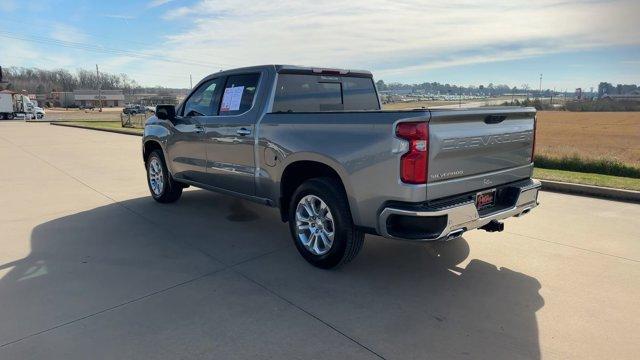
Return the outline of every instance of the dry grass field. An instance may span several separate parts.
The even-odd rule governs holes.
[[[640,168],[640,112],[578,112],[556,111],[539,111],[538,116],[536,154],[555,158],[576,155],[585,159],[600,159],[604,158],[617,160],[625,164]],[[54,108],[47,110],[47,120],[116,121],[120,121],[121,108],[104,108],[102,112]],[[384,109],[394,109],[428,107],[450,104],[452,102],[431,101],[423,102],[385,104]]]
[[[387,103],[382,105],[384,110],[395,110],[414,109],[425,108],[437,106],[457,104],[457,102],[453,101],[439,101],[433,100],[435,101],[423,101],[401,102]]]
[[[640,168],[640,112],[579,112],[557,111],[538,111],[536,154],[556,158],[577,156],[586,160],[608,159],[615,160],[634,167]],[[451,104],[451,102],[437,102],[410,102],[385,104],[384,109],[391,110],[426,107],[431,107]]]
[[[435,107],[449,107],[453,108],[458,107],[459,101],[454,99],[449,101],[443,100],[415,101],[388,103],[382,105],[384,110],[392,110],[415,109]],[[460,107],[497,106],[512,100],[512,97],[505,96],[492,98],[468,100],[463,100]],[[524,97],[515,97],[515,99],[524,100]]]
[[[66,108],[46,108],[46,116],[45,120],[55,121],[56,120],[72,120],[95,121],[120,121],[120,115],[122,108],[119,107],[115,108],[104,108],[100,113],[98,109],[92,110],[82,110],[74,108],[64,109]]]
[[[542,155],[553,157],[571,156],[575,154],[584,159],[598,159],[605,158],[614,159],[631,166],[640,167],[640,112],[577,112],[555,111],[539,111],[538,115],[536,153]]]

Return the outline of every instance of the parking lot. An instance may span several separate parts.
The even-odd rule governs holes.
[[[545,192],[540,195],[541,206],[525,217],[507,220],[505,233],[472,232],[450,243],[418,244],[368,236],[363,250],[354,262],[333,272],[312,268],[298,255],[275,209],[191,188],[178,203],[167,205],[156,204],[148,194],[138,137],[34,123],[0,121],[0,359],[37,358],[92,359],[109,358],[204,358],[345,359],[350,358],[421,359],[429,358],[500,359],[637,358],[640,347],[640,205]]]

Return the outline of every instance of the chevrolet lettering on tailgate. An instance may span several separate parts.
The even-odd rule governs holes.
[[[452,150],[483,147],[499,144],[519,142],[526,142],[532,140],[533,132],[531,131],[525,131],[521,132],[483,136],[476,136],[460,138],[452,138],[443,140],[442,150]]]

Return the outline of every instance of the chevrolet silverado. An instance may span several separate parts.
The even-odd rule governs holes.
[[[352,260],[362,248],[366,233],[397,239],[416,241],[452,240],[473,229],[501,232],[504,219],[525,214],[536,206],[540,182],[532,178],[536,115],[534,108],[492,107],[469,109],[424,109],[393,111],[382,110],[371,73],[367,71],[317,68],[282,65],[265,65],[218,72],[203,79],[178,106],[160,105],[146,123],[141,145],[151,196],[160,203],[177,201],[185,187],[193,186],[247,199],[278,208],[283,222],[288,222],[293,241],[301,255],[310,263],[321,268],[331,268]]]

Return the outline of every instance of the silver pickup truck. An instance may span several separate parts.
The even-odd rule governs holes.
[[[151,194],[159,203],[175,202],[188,185],[232,195],[279,208],[283,222],[288,222],[295,246],[308,262],[322,268],[330,268],[351,261],[362,248],[365,233],[415,241],[451,240],[472,229],[503,230],[502,219],[525,214],[536,206],[540,183],[532,178],[536,114],[533,108],[503,107],[468,109],[423,109],[400,111],[382,111],[371,73],[367,71],[315,68],[281,65],[267,65],[223,71],[204,78],[179,106],[160,105],[145,125],[142,150]]]

